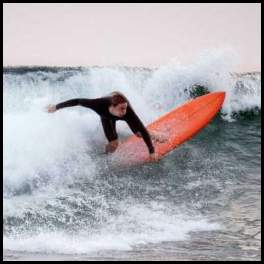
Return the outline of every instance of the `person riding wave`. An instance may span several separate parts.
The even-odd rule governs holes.
[[[99,98],[91,99],[78,98],[69,100],[55,105],[47,105],[47,113],[52,113],[60,109],[67,107],[77,106],[81,106],[89,108],[93,110],[101,117],[101,121],[105,135],[108,141],[108,143],[105,148],[106,153],[110,153],[114,152],[117,148],[119,143],[118,140],[118,136],[116,130],[116,121],[121,120],[126,121],[133,133],[138,137],[142,137],[144,141],[147,146],[150,156],[151,160],[158,161],[158,156],[153,146],[152,139],[158,141],[162,141],[161,137],[153,131],[149,133],[131,106],[130,102],[128,100],[124,95],[119,92],[113,92],[108,96]]]

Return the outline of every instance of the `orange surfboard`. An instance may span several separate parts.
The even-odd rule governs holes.
[[[225,97],[225,92],[214,92],[196,98],[187,102],[166,114],[147,126],[148,131],[153,131],[161,134],[163,138],[162,142],[152,141],[155,147],[155,151],[158,155],[161,158],[168,153],[192,137],[208,124],[221,108]],[[127,166],[147,163],[151,161],[149,157],[148,149],[143,139],[133,135],[128,138],[118,146],[117,150],[111,155],[111,159],[118,164]]]

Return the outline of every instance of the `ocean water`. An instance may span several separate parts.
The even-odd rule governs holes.
[[[3,238],[4,260],[260,260],[261,236],[261,73],[231,73],[226,63],[214,58],[206,58],[189,67],[173,63],[152,69],[117,66],[66,68],[34,67],[4,68],[3,75],[4,114],[3,119],[4,167],[3,190]],[[172,152],[159,162],[129,169],[113,168],[107,161],[103,152],[106,143],[99,117],[89,109],[78,107],[67,108],[50,115],[44,111],[46,105],[77,97],[96,98],[115,90],[123,92],[130,100],[135,110],[146,125],[168,111],[190,99],[208,92],[225,90],[226,98],[222,110],[212,122],[196,136]],[[116,126],[121,139],[132,134],[126,123],[119,121]]]

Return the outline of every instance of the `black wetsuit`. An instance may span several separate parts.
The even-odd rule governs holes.
[[[141,121],[132,108],[129,102],[128,103],[126,114],[122,117],[118,117],[113,115],[109,112],[109,107],[111,104],[111,97],[101,97],[103,98],[89,99],[74,99],[63,102],[56,105],[56,109],[60,109],[66,107],[76,106],[78,105],[89,108],[93,110],[100,115],[105,135],[109,142],[117,139],[118,137],[116,130],[116,120],[122,120],[127,122],[131,130],[135,133],[140,132],[141,135],[147,146],[150,153],[154,153],[154,148],[152,143],[151,138],[147,130]]]

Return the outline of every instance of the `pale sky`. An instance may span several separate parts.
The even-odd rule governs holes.
[[[156,67],[167,63],[175,57],[183,63],[191,64],[198,54],[205,49],[218,49],[231,48],[238,54],[240,63],[237,71],[261,71],[261,3],[229,3],[215,4],[197,3],[181,4],[177,3],[159,4],[91,4],[55,3],[38,4],[5,3],[3,10],[3,60],[4,66],[29,65],[73,66],[110,65],[120,64],[130,66]]]

